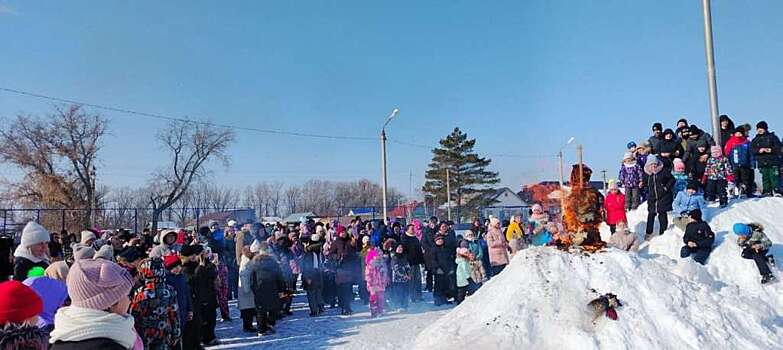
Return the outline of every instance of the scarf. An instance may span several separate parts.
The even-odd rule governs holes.
[[[50,336],[50,343],[53,344],[58,341],[66,342],[87,340],[98,338],[108,338],[118,343],[127,349],[133,348],[137,337],[134,327],[134,318],[131,316],[124,316],[99,310],[90,309],[72,306],[64,307],[59,309],[55,316],[55,327]]]

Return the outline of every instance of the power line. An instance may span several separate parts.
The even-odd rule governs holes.
[[[349,140],[366,141],[373,141],[377,139],[370,137],[351,136],[329,135],[306,133],[272,129],[266,129],[240,126],[204,121],[200,121],[160,114],[142,112],[129,109],[102,105],[84,102],[71,99],[56,97],[14,89],[4,87],[0,87],[0,91],[57,102],[75,104],[103,110],[169,121],[199,124],[207,126],[271,134],[326,139]]]

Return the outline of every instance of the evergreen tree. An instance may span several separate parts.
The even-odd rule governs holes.
[[[456,218],[459,222],[463,215],[477,214],[479,208],[491,204],[490,194],[495,192],[489,186],[499,183],[498,173],[485,170],[491,163],[490,159],[481,157],[473,151],[476,141],[475,139],[468,139],[467,134],[463,132],[456,126],[449,135],[439,141],[440,147],[432,150],[433,157],[425,176],[426,181],[422,189],[425,193],[431,194],[435,199],[435,203],[446,203],[447,199],[446,192],[446,169],[448,169],[452,204],[452,210],[456,210]]]

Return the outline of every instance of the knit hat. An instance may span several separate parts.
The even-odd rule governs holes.
[[[742,236],[746,236],[750,235],[751,232],[750,228],[747,224],[741,223],[737,223],[733,225],[733,230],[735,234]]]
[[[722,151],[720,146],[713,146],[710,148],[711,154],[711,156],[714,158],[718,158],[722,156]]]
[[[74,256],[74,260],[91,259],[95,256],[96,252],[92,247],[79,243],[77,243],[72,246]]]
[[[618,184],[616,180],[614,179],[609,179],[608,182],[608,189],[613,190],[619,189],[618,188]]]
[[[745,129],[741,126],[739,126],[735,128],[732,133],[734,134],[739,133],[745,134]]]
[[[370,237],[368,236],[363,236],[362,239],[362,243],[365,244],[369,243],[370,239]]]
[[[127,271],[115,263],[101,259],[93,260],[84,259],[75,261],[70,270],[67,280],[67,285],[73,306],[99,310],[106,310],[116,303],[124,296],[128,295],[133,285],[131,277]]]
[[[50,242],[50,235],[48,231],[42,226],[36,222],[30,221],[25,226],[22,232],[21,241],[19,245],[26,248],[42,242]]]
[[[317,225],[315,228],[315,233],[323,235],[325,228],[321,225]]]
[[[543,207],[541,206],[542,205],[537,203],[532,206],[531,210],[535,212],[536,211],[543,211]]]
[[[663,134],[664,136],[666,135],[670,135],[675,136],[674,133],[675,132],[671,129],[668,128],[664,130]]]
[[[233,227],[236,226],[237,222],[236,220],[230,220],[227,222],[227,226]]]
[[[468,255],[470,253],[469,249],[461,247],[459,248],[457,248],[456,251],[457,255],[464,256]]]
[[[657,122],[652,125],[652,129],[655,130],[661,131],[663,128],[662,129],[662,124],[659,122]]]
[[[680,172],[684,172],[685,170],[685,165],[683,161],[679,158],[675,158],[673,161],[673,166],[675,171]]]
[[[766,121],[761,121],[757,123],[756,126],[757,129],[762,129],[766,131],[768,130],[768,125]]]
[[[164,260],[164,264],[166,269],[171,270],[181,265],[181,261],[178,255],[173,254],[171,255],[166,256],[162,259]]]
[[[630,159],[635,160],[635,158],[632,152],[625,152],[623,156],[623,160]]]
[[[142,256],[141,252],[137,248],[133,247],[129,247],[125,249],[117,256],[122,257],[125,261],[129,262],[133,262],[139,260]]]
[[[686,189],[691,190],[695,190],[697,191],[699,187],[698,183],[695,181],[688,181],[687,186],[686,184]]]
[[[702,214],[701,210],[697,208],[690,211],[688,215],[689,215],[690,218],[696,221],[702,221]]]
[[[0,325],[4,325],[10,323],[21,323],[41,313],[43,309],[43,303],[37,293],[29,287],[18,281],[14,280],[0,283]]]
[[[490,217],[490,226],[494,226],[493,227],[500,223],[499,219],[493,216],[494,217]]]
[[[632,142],[627,143],[627,149],[629,149],[637,147],[637,145],[634,141],[630,141]]]
[[[45,276],[50,278],[59,280],[65,283],[69,271],[69,267],[65,261],[58,261],[49,265],[45,270]]]
[[[114,251],[113,247],[109,244],[105,244],[107,245],[104,245],[97,251],[93,257],[93,259],[100,259],[98,258],[104,259],[109,261],[113,261]]]
[[[80,235],[81,235],[80,243],[87,245],[88,240],[95,240],[96,236],[94,232],[87,230],[83,230],[85,231],[81,231]]]
[[[474,241],[476,238],[476,234],[471,230],[467,230],[464,235],[464,238],[468,241]]]

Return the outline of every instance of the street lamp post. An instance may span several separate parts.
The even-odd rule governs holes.
[[[395,108],[387,118],[382,128],[381,137],[382,159],[382,194],[383,222],[387,225],[387,176],[386,153],[386,139],[385,128],[394,117],[399,113],[399,109]]]
[[[713,137],[717,145],[721,145],[721,131],[719,119],[718,102],[717,92],[716,73],[714,58],[713,35],[712,31],[711,12],[710,0],[702,0],[704,23],[704,29],[705,51],[707,67],[711,117]]]
[[[561,220],[563,216],[563,210],[565,206],[564,187],[564,178],[563,149],[572,143],[575,139],[574,137],[570,137],[567,142],[567,143],[560,147],[558,154],[559,162],[559,170],[560,202],[561,208],[560,207]]]

